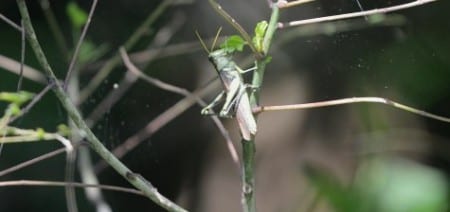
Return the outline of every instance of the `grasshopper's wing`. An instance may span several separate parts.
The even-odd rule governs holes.
[[[252,111],[248,95],[245,91],[242,96],[241,96],[239,100],[239,104],[237,105],[236,118],[238,122],[242,136],[245,140],[251,140],[253,135],[255,135],[257,131],[257,127],[256,122],[252,113]]]
[[[241,78],[240,74],[236,71],[221,71],[219,74],[223,84],[226,91],[226,95],[225,102],[221,111],[220,115],[223,117],[228,117],[232,116],[231,112],[233,111],[234,114],[234,107],[235,109],[238,102],[237,99],[239,99],[242,94],[242,89],[244,85]]]

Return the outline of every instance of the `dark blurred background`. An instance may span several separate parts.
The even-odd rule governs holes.
[[[446,211],[448,207],[448,179],[450,171],[450,124],[426,118],[384,105],[364,103],[298,111],[268,112],[261,114],[258,123],[256,167],[256,198],[259,211]],[[432,3],[383,16],[362,18],[284,29],[277,31],[270,54],[273,58],[267,69],[261,95],[261,105],[275,105],[303,103],[358,96],[374,96],[383,97],[442,116],[450,117],[450,43],[449,0]],[[132,170],[143,175],[163,194],[192,211],[240,211],[240,173],[230,157],[223,138],[209,118],[200,115],[200,107],[193,106],[151,136],[121,159]],[[194,33],[197,29],[204,39],[213,37],[220,26],[224,28],[222,35],[237,34],[206,1],[190,1],[186,0],[169,7],[147,31],[145,35],[128,53],[144,53],[143,58],[134,57],[134,62],[148,75],[192,91],[202,86],[216,74]],[[87,35],[86,46],[80,57],[84,60],[78,65],[81,88],[88,83],[108,58],[114,55],[132,33],[162,1],[136,1],[112,0],[99,2]],[[184,97],[157,88],[141,80],[137,80],[117,103],[109,108],[92,130],[109,149],[114,149],[156,117]],[[63,79],[68,67],[67,55],[71,54],[80,32],[68,16],[67,7],[70,1],[53,1],[49,2],[61,29],[68,51],[64,52],[54,36],[38,1],[27,1],[38,38],[57,76]],[[30,187],[1,187],[0,192],[0,211],[66,211],[64,188]],[[52,93],[48,93],[27,115],[14,123],[17,127],[34,129],[41,127],[50,132],[55,131],[57,125],[67,121],[66,113]],[[284,22],[361,10],[355,0],[317,1],[281,11],[280,20]],[[258,21],[270,19],[270,10],[265,0],[242,1],[234,0],[219,2],[247,31],[253,33],[253,27]],[[64,181],[65,157],[60,155],[8,175],[0,177],[0,181],[25,179]],[[5,145],[0,156],[0,170],[61,147],[58,142]],[[115,211],[163,211],[145,197],[104,190],[105,199]],[[80,107],[84,114],[90,114],[106,95],[116,88],[126,73],[126,68],[119,64],[101,85]],[[20,60],[20,33],[2,21],[0,25],[0,55]],[[18,76],[0,67],[0,91],[16,91]],[[98,175],[101,184],[130,186],[109,167]],[[19,24],[20,18],[15,1],[3,0],[0,4],[0,13]],[[408,1],[361,0],[360,4],[366,10],[400,4]],[[95,211],[94,207],[87,201],[82,190],[77,190],[79,211]],[[235,140],[235,146],[240,150],[238,131],[234,120],[223,120]],[[37,93],[45,86],[25,78],[22,89]],[[41,70],[31,50],[27,45],[26,65]],[[164,47],[190,43],[187,49],[179,48],[173,53],[165,51]],[[73,1],[85,12],[89,11],[91,1]],[[250,67],[245,61],[250,51],[236,56],[236,60],[243,66]],[[149,61],[144,55],[162,47],[155,59]],[[219,90],[219,86],[215,92],[211,93],[204,99],[210,101]],[[96,163],[100,159],[93,153],[93,159]],[[169,34],[158,34],[163,28]],[[159,43],[154,40],[168,38]],[[1,111],[6,104],[0,104]]]

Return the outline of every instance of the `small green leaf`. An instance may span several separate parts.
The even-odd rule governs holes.
[[[267,29],[268,25],[267,21],[260,21],[256,26],[254,31],[255,33],[255,35],[252,40],[253,44],[255,47],[257,51],[262,52],[263,50],[263,41],[265,33]]]
[[[16,104],[10,104],[6,112],[7,115],[15,116],[19,115],[21,111],[19,106]]]
[[[267,56],[264,60],[263,62],[266,64],[270,63],[272,59],[272,57],[271,56]]]
[[[268,27],[268,25],[267,21],[260,21],[262,22],[258,22],[255,28],[255,37],[259,37],[263,38]]]
[[[76,2],[72,1],[70,2],[69,2],[66,8],[66,12],[73,26],[78,29],[82,27],[86,22],[88,17],[87,13],[81,8],[80,8]]]
[[[24,91],[20,91],[18,92],[0,92],[0,101],[4,101],[9,102],[15,104],[19,106],[28,101],[35,96],[33,95],[35,94],[28,92]]]
[[[247,44],[246,43],[242,37],[237,35],[232,35],[220,45],[220,49],[221,48],[231,53],[237,51],[243,51],[243,47]]]
[[[70,129],[67,125],[63,124],[59,124],[57,127],[58,131],[58,134],[65,136],[69,136],[71,133]]]
[[[36,130],[36,134],[39,139],[44,139],[45,135],[45,133],[44,129],[40,128],[37,128]]]

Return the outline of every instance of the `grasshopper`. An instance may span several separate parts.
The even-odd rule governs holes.
[[[209,51],[205,44],[198,33],[196,33],[203,47],[208,54],[208,58],[215,68],[223,85],[224,89],[209,105],[202,109],[201,113],[204,115],[211,115],[215,114],[212,109],[222,101],[226,100],[219,113],[219,117],[236,117],[242,136],[246,140],[251,140],[257,131],[257,127],[250,103],[249,96],[247,92],[247,88],[258,89],[244,82],[242,74],[257,69],[256,62],[254,67],[247,70],[242,70],[233,60],[233,53],[236,51],[242,51],[243,45],[248,45],[258,58],[265,57],[262,53],[262,42],[268,22],[264,21],[258,23],[255,29],[255,35],[252,39],[248,33],[217,3],[213,0],[208,0],[212,7],[230,24],[240,33],[242,37],[238,36],[231,36],[225,44],[231,41],[233,47],[229,48],[225,45],[218,49],[213,51],[220,29],[217,34]],[[242,46],[237,47],[236,43],[242,43]]]
[[[230,118],[236,116],[242,136],[245,140],[251,140],[257,131],[257,127],[255,119],[253,115],[247,91],[247,88],[253,87],[244,83],[242,74],[256,69],[256,66],[247,70],[243,70],[233,61],[232,52],[230,52],[226,49],[222,48],[212,51],[220,31],[220,28],[214,41],[211,50],[208,51],[205,44],[198,33],[196,33],[202,45],[209,55],[208,56],[209,60],[213,65],[217,72],[222,83],[224,90],[220,93],[217,96],[211,103],[202,109],[201,114],[204,115],[215,115],[213,108],[218,105],[221,101],[225,100],[225,101],[219,113],[219,117]]]

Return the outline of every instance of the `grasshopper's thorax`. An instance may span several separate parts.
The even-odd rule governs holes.
[[[223,49],[219,49],[214,51],[209,54],[209,59],[214,65],[217,71],[219,71],[223,70],[227,67],[229,67],[234,64],[233,60],[232,59],[232,55],[228,52]]]

